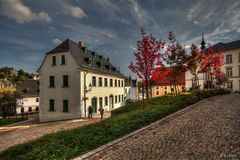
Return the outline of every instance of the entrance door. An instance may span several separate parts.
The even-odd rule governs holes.
[[[93,97],[91,103],[92,103],[93,113],[93,114],[97,113],[97,98],[95,97]]]

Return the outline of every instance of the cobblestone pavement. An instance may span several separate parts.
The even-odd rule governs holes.
[[[18,125],[13,125],[4,127],[0,127],[0,151],[4,150],[8,148],[17,144],[23,143],[27,141],[36,139],[44,135],[62,130],[74,128],[78,127],[92,123],[97,122],[101,119],[97,116],[92,119],[78,119],[72,120],[60,121],[45,123],[36,123],[35,120],[30,122],[29,121],[21,123]],[[104,118],[108,118],[110,115],[109,113],[105,113],[105,114]]]
[[[213,159],[223,159],[240,160],[240,95],[232,94],[233,95],[228,95],[213,97],[207,100],[205,100],[192,107],[187,109],[181,113],[168,118],[164,121],[159,121],[152,126],[148,127],[145,129],[102,150],[87,158],[88,159],[118,159],[129,160],[142,159],[153,160],[164,159],[162,160],[172,159],[187,160],[204,159],[208,160]]]

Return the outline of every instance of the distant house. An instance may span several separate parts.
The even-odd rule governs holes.
[[[138,99],[138,90],[137,83],[137,79],[132,80],[130,76],[129,78],[125,78],[125,99],[128,100],[134,100]]]
[[[152,80],[152,97],[155,97],[169,94],[173,92],[174,91],[173,80],[174,80],[173,77],[172,69],[169,67],[165,67],[167,68],[159,68],[153,73]],[[185,72],[181,72],[181,73],[177,75],[177,89],[180,93],[181,92],[185,91]],[[166,74],[162,74],[163,70]]]
[[[40,102],[39,93],[39,81],[37,80],[24,80],[22,83],[18,84],[16,88],[16,92],[21,95],[21,99],[17,100],[17,104],[16,111],[17,114],[24,113],[39,112],[39,100]]]
[[[238,41],[235,41],[227,43],[219,43],[212,46],[214,50],[216,50],[220,47],[223,47],[224,49],[223,53],[224,57],[224,64],[221,68],[221,71],[228,77],[228,81],[224,87],[234,91],[240,91],[240,40],[236,40]],[[188,91],[191,87],[192,89],[192,78],[193,78],[192,74],[188,71],[186,73],[186,88]],[[198,79],[199,77],[199,84],[201,89],[203,89],[204,85],[205,74],[204,73],[200,73]]]
[[[105,111],[109,111],[124,105],[124,75],[120,72],[118,68],[114,66],[110,63],[109,58],[105,58],[101,55],[87,49],[82,42],[76,43],[68,39],[61,44],[46,54],[46,55],[38,71],[40,78],[40,121],[43,122],[77,118],[86,117],[88,113],[88,108],[91,104],[93,108],[94,115],[98,113],[98,108],[103,107]]]

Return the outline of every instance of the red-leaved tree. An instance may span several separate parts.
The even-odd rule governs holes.
[[[151,79],[151,77],[154,72],[156,68],[163,65],[161,59],[161,54],[160,50],[164,48],[164,42],[155,38],[154,36],[150,34],[146,34],[142,28],[141,30],[141,40],[137,41],[137,52],[134,52],[135,60],[137,60],[133,63],[132,61],[130,65],[129,64],[129,68],[132,72],[136,73],[139,78],[142,79],[145,84],[146,96],[147,100],[149,97],[149,83]]]
[[[172,69],[173,83],[172,81],[174,88],[174,93],[178,94],[176,93],[180,92],[178,90],[177,84],[178,86],[177,77],[181,72],[182,72],[186,70],[186,64],[188,60],[188,57],[185,50],[182,45],[178,42],[176,41],[175,36],[173,32],[169,32],[168,38],[169,42],[167,49],[163,55],[163,58],[164,60]]]
[[[219,78],[220,77],[224,76],[220,69],[224,64],[224,57],[222,53],[223,52],[223,48],[222,47],[216,48],[214,49],[210,44],[207,50],[202,51],[202,62],[200,68],[201,66],[202,73],[203,71],[206,75],[205,84],[205,88],[212,88],[213,86],[213,79],[217,77]]]

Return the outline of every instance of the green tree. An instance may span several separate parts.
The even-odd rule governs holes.
[[[6,118],[7,116],[11,116],[16,114],[16,109],[17,99],[21,97],[18,94],[10,92],[11,91],[5,91],[0,93],[0,110],[2,113],[3,118]]]

